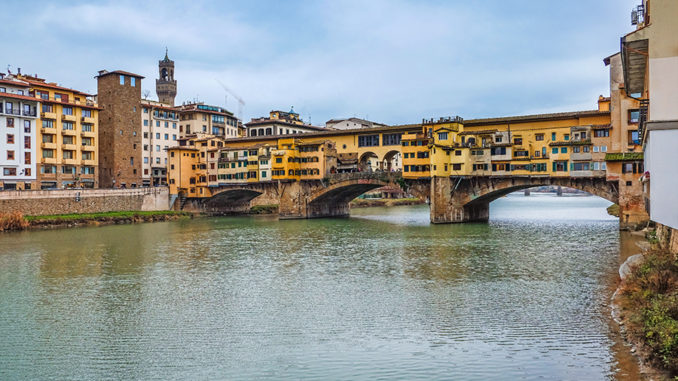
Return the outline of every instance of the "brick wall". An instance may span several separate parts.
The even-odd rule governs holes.
[[[128,188],[142,185],[142,155],[141,116],[142,110],[140,102],[141,98],[141,77],[134,77],[134,86],[132,86],[132,76],[111,72],[98,75],[98,103],[101,108],[99,115],[99,179],[100,187],[105,188],[118,187],[124,184]],[[121,76],[124,80],[121,85]]]
[[[169,209],[169,192],[167,187],[157,187],[155,188],[120,189],[96,189],[62,190],[10,191],[0,191],[0,212],[20,212],[26,215],[45,215],[79,213],[90,213],[114,211],[156,211]]]

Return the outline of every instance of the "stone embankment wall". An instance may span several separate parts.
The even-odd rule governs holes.
[[[156,187],[152,188],[118,189],[94,189],[5,191],[0,192],[0,212],[19,212],[25,215],[45,215],[83,213],[91,213],[115,211],[154,211],[169,210],[169,192],[167,187]]]

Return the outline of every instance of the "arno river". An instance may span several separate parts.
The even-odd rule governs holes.
[[[620,236],[616,219],[605,214],[608,203],[600,198],[510,195],[491,204],[491,220],[488,224],[428,225],[428,206],[354,209],[351,218],[284,221],[266,217],[208,218],[174,222],[0,234],[0,379],[366,379],[448,379],[471,380],[504,379],[637,379],[637,370],[610,321],[607,304],[614,289],[620,260],[633,252],[620,253]]]

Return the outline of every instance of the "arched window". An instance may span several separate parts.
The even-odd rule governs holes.
[[[161,76],[163,80],[167,80],[168,78],[168,73],[166,68],[163,68],[161,72]]]
[[[258,130],[255,129],[251,130],[251,136],[257,136],[257,131]]]
[[[272,135],[272,130],[271,128],[267,128],[266,131],[266,135]]]

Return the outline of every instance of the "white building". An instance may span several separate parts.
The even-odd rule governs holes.
[[[166,185],[167,181],[167,149],[178,145],[177,140],[180,136],[178,124],[179,122],[179,114],[176,108],[170,106],[156,101],[146,100],[141,100],[142,116],[142,176],[143,186],[151,186]]]
[[[640,100],[639,125],[639,134],[644,148],[645,172],[645,191],[649,187],[649,207],[651,220],[678,230],[678,171],[675,166],[678,161],[678,90],[678,24],[675,19],[678,14],[678,0],[651,0],[651,8],[649,0],[644,0],[632,13],[632,23],[637,25],[637,29],[621,38],[621,55],[625,81],[624,87],[628,95]]]
[[[322,131],[326,131],[325,128],[305,124],[298,114],[292,109],[288,112],[274,110],[270,112],[269,117],[255,118],[245,124],[247,131],[247,136],[274,136],[299,134]]]
[[[37,149],[36,140],[37,133],[36,129],[37,111],[39,104],[38,98],[29,95],[29,83],[17,79],[12,75],[0,74],[0,189],[35,189],[36,183],[36,153]]]
[[[332,119],[326,122],[325,128],[330,129],[345,130],[378,127],[386,127],[387,125],[366,120],[358,118],[348,118],[346,119]]]

